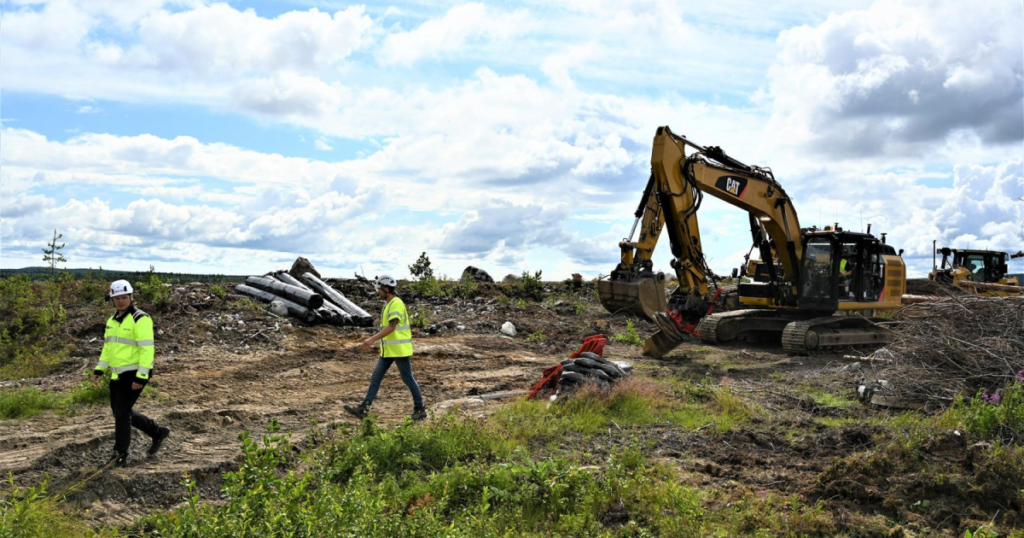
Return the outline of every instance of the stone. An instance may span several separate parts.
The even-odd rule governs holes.
[[[275,300],[270,303],[269,307],[269,311],[274,314],[282,317],[288,315],[288,310],[284,303],[280,301]]]
[[[494,279],[485,271],[481,269],[472,266],[468,266],[462,273],[462,280],[470,279],[476,282],[482,282],[493,283]]]
[[[501,327],[500,332],[508,336],[516,336],[517,332],[516,331],[516,327],[510,322],[505,322]]]
[[[291,268],[288,272],[291,276],[302,282],[302,275],[307,272],[311,273],[318,278],[322,278],[320,274],[311,263],[309,260],[303,257],[298,257],[293,264]]]

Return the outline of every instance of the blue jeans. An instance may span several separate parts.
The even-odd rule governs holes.
[[[412,395],[415,407],[423,407],[424,404],[420,388],[415,379],[412,370],[411,357],[397,358],[390,358],[380,357],[373,372],[368,390],[363,402],[364,407],[369,407],[377,396],[382,380],[384,376],[393,363],[397,364],[399,372],[403,381],[409,389]]]

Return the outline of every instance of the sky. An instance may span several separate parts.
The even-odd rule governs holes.
[[[286,268],[303,255],[328,277],[409,276],[409,266],[425,252],[437,274],[457,279],[467,265],[483,269],[496,278],[540,270],[545,280],[606,275],[615,267],[649,174],[651,142],[658,126],[667,125],[698,144],[720,146],[741,162],[769,167],[794,201],[802,226],[834,224],[881,234],[904,254],[911,276],[924,276],[932,265],[932,245],[1016,252],[1024,248],[1024,9],[1020,0],[779,0],[775,1],[557,0],[513,2],[405,1],[359,4],[340,1],[68,0],[0,0],[0,268],[43,266],[42,251],[57,230],[68,267],[248,275]],[[707,197],[698,215],[708,262],[721,275],[739,265],[751,245],[745,213]],[[662,243],[654,255],[656,268],[669,272],[670,246]],[[1011,262],[1011,272],[1024,272],[1024,258]]]

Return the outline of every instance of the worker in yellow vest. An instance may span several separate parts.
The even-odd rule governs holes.
[[[170,434],[169,428],[159,426],[155,421],[136,411],[133,407],[152,375],[155,355],[153,323],[152,318],[133,304],[133,288],[127,280],[119,280],[111,283],[109,295],[117,311],[107,321],[102,352],[94,371],[92,382],[96,386],[106,372],[110,371],[110,402],[115,421],[115,435],[114,452],[109,464],[123,468],[127,462],[133,426],[145,433],[153,440],[147,454],[152,455],[156,453]]]
[[[379,390],[382,378],[394,362],[397,366],[402,379],[412,394],[414,408],[411,418],[418,421],[427,418],[421,391],[412,372],[411,358],[413,354],[412,335],[408,313],[405,304],[395,293],[398,281],[387,275],[375,278],[375,287],[379,298],[385,301],[381,317],[380,330],[362,343],[362,348],[368,351],[375,342],[380,342],[380,354],[365,397],[359,406],[344,405],[345,410],[360,419],[365,418]]]

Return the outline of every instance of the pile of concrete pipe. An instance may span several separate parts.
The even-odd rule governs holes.
[[[245,284],[237,285],[235,289],[240,293],[268,303],[277,301],[284,305],[289,314],[309,323],[324,322],[339,326],[352,325],[365,327],[373,325],[373,318],[364,310],[350,301],[342,294],[312,274],[307,272],[303,276],[304,282],[297,280],[287,272],[282,271],[264,277],[252,276],[248,277]]]

